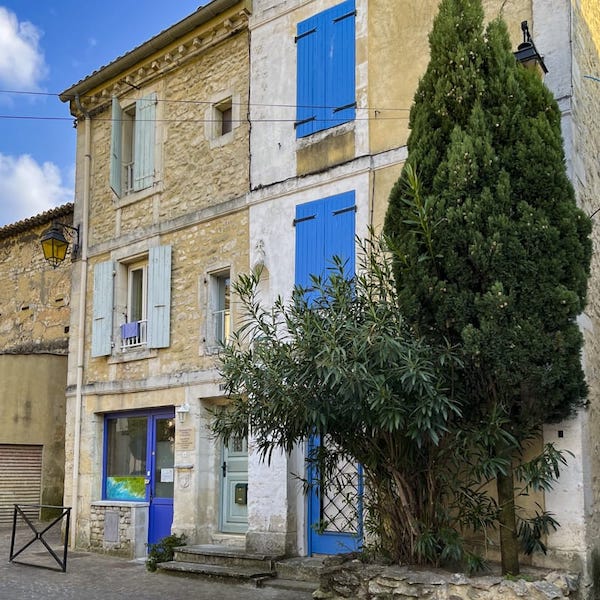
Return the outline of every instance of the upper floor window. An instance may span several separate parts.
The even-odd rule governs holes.
[[[354,120],[356,103],[355,96],[355,0],[346,1],[298,23],[296,36],[297,50],[297,119],[295,124],[297,137],[302,137]]]
[[[118,99],[113,96],[112,105],[112,123],[110,177],[110,186],[118,197],[150,187],[154,184],[155,170],[156,106],[156,94],[153,93],[138,100],[132,105],[122,108]]]
[[[133,348],[162,348],[170,346],[171,261],[171,246],[159,246],[150,248],[146,259],[130,263],[107,261],[96,264],[94,270],[92,339],[92,357],[111,355],[114,347],[126,351]],[[116,335],[121,343],[115,342]]]
[[[206,333],[204,341],[209,352],[217,351],[220,346],[228,341],[231,335],[232,329],[230,287],[230,272],[227,268],[210,274],[205,281],[208,287],[207,292],[207,310]]]

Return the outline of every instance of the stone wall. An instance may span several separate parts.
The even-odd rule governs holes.
[[[90,519],[90,537],[89,546],[93,551],[131,558],[138,558],[146,555],[146,529],[148,521],[148,503],[96,502],[91,506]]]
[[[546,574],[532,574],[515,579],[487,575],[475,577],[468,577],[461,573],[452,573],[436,571],[412,570],[406,567],[392,566],[388,567],[364,565],[357,560],[326,568],[321,574],[320,587],[312,596],[317,599],[328,600],[355,599],[384,600],[413,600],[417,598],[426,598],[430,600],[518,600],[525,598],[532,600],[545,600],[565,598],[579,599],[579,584],[577,575],[570,573],[554,571]]]

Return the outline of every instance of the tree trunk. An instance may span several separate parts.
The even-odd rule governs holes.
[[[497,475],[497,486],[498,502],[500,509],[499,523],[500,525],[500,543],[502,574],[518,575],[520,570],[519,565],[519,545],[516,533],[516,524],[514,494],[514,482],[512,469],[509,467],[507,475]]]

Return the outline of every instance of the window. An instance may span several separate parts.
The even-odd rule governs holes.
[[[231,99],[228,99],[227,101],[221,104],[216,107],[217,113],[217,117],[218,135],[224,135],[232,131],[232,106]]]
[[[92,336],[92,357],[111,355],[115,346],[125,351],[139,347],[162,348],[170,346],[171,259],[171,246],[157,246],[149,249],[147,259],[130,262],[105,261],[94,266],[94,276]],[[115,333],[121,343],[114,344]],[[117,333],[112,329],[117,325]]]
[[[143,501],[146,497],[146,488],[145,484],[147,455],[147,434],[148,420],[146,416],[132,417],[124,417],[106,418],[106,428],[105,461],[106,467],[104,498],[109,500],[132,501]]]
[[[355,0],[347,0],[304,21],[298,23],[295,41],[297,45],[297,107],[296,134],[298,138],[354,120],[356,103],[355,98]]]
[[[146,316],[147,306],[147,261],[134,263],[127,268],[127,289],[126,322],[120,325],[121,339],[122,349],[144,346],[147,341],[147,320]]]
[[[205,110],[205,116],[207,123],[205,129],[205,134],[211,148],[217,148],[233,142],[235,129],[240,126],[240,99],[238,94],[235,94],[228,90],[215,95],[210,99],[211,105]]]
[[[209,275],[208,280],[208,300],[207,323],[207,334],[205,340],[209,349],[213,350],[222,344],[227,342],[231,335],[232,326],[231,321],[230,296],[230,274],[229,270],[224,270]]]
[[[113,96],[112,105],[112,119],[110,185],[113,190],[118,197],[151,187],[154,183],[155,171],[154,157],[155,145],[156,113],[156,95],[154,93],[138,100],[134,104],[123,109],[118,99]]]

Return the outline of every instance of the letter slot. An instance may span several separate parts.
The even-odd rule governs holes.
[[[234,500],[236,505],[247,505],[247,497],[248,483],[239,483],[235,485],[235,496]]]

